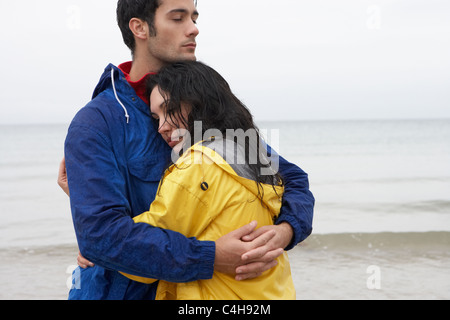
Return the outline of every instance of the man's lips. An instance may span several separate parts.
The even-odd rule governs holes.
[[[188,43],[184,45],[183,46],[183,47],[192,48],[196,48],[196,46],[197,46],[195,42],[192,42]]]

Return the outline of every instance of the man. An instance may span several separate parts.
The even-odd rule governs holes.
[[[286,181],[286,191],[281,214],[275,226],[264,227],[254,231],[256,225],[252,223],[213,242],[190,239],[172,231],[155,228],[145,224],[134,224],[132,218],[147,210],[156,193],[159,182],[170,155],[170,149],[157,132],[152,122],[145,90],[145,80],[165,64],[181,60],[195,60],[197,30],[196,23],[198,13],[193,0],[119,0],[117,11],[118,22],[125,42],[132,52],[133,61],[116,67],[109,64],[94,92],[93,100],[76,115],[69,129],[65,147],[65,157],[74,225],[81,254],[94,263],[95,267],[81,270],[77,288],[70,291],[69,299],[153,299],[157,285],[147,285],[134,282],[120,275],[118,271],[143,277],[161,279],[172,282],[186,282],[211,278],[214,270],[235,275],[240,280],[255,277],[274,266],[275,260],[282,253],[284,248],[289,249],[305,239],[311,232],[314,199],[308,188],[308,177],[302,170],[280,158],[280,171]]]

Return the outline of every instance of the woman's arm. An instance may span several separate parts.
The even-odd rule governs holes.
[[[60,163],[59,169],[57,182],[58,184],[65,193],[69,196],[70,196],[68,183],[67,176],[65,161],[65,159],[64,157]]]

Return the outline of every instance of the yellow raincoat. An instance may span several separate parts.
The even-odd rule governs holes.
[[[199,240],[215,241],[226,234],[253,221],[258,221],[258,226],[271,225],[280,212],[283,187],[276,187],[276,193],[272,185],[263,185],[264,194],[263,199],[264,207],[258,197],[258,188],[256,182],[239,176],[227,162],[215,151],[198,143],[190,148],[166,173],[150,210],[134,218],[135,223],[147,223],[159,228],[168,229],[181,233],[188,237],[195,237]],[[295,299],[296,294],[286,251],[278,260],[278,265],[254,280],[236,281],[232,276],[214,271],[213,279],[201,280],[188,283],[171,283],[164,281],[159,281],[156,300],[274,300],[279,299],[286,300]],[[129,279],[145,283],[153,283],[155,280],[125,274]]]

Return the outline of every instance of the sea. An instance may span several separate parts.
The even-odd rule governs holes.
[[[309,174],[310,187],[316,199],[313,233],[307,240],[289,252],[292,272],[299,300],[450,300],[450,119],[430,120],[374,120],[258,122],[259,127],[269,142],[284,158],[296,164]],[[57,185],[58,166],[63,156],[63,148],[68,124],[52,125],[0,125],[0,300],[66,300],[71,274],[75,265],[78,251],[71,218],[69,199]]]

